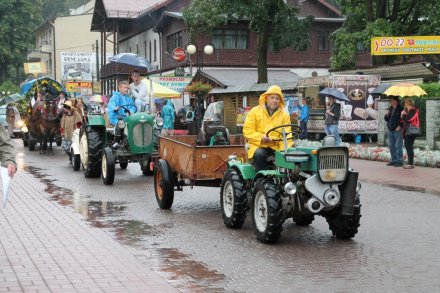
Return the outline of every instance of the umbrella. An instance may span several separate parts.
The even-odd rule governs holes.
[[[383,94],[390,86],[391,88],[391,84],[382,84],[380,85],[371,92],[371,94]]]
[[[330,96],[338,100],[349,102],[350,102],[349,98],[343,93],[335,88],[325,88],[319,92],[319,95]]]
[[[403,97],[408,96],[418,96],[427,95],[427,94],[422,88],[417,85],[410,83],[400,83],[392,86],[387,89],[384,93],[384,95],[397,96]]]
[[[153,70],[153,67],[149,61],[145,59],[145,58],[133,53],[120,53],[109,58],[109,62],[129,65],[135,67],[141,68],[146,70],[149,71]]]
[[[24,84],[21,88],[21,94],[27,96],[31,95],[37,91],[37,89],[47,93],[49,93],[53,95],[57,95],[61,92],[66,92],[65,88],[59,83],[57,81],[47,77],[40,77],[42,78],[34,79]]]
[[[22,98],[24,97],[17,93],[12,95],[11,95],[2,99],[1,101],[0,99],[0,106],[5,105],[10,103],[15,102],[21,99]]]
[[[108,98],[107,98],[104,96],[97,94],[90,97],[88,101],[91,102],[100,103],[104,103],[108,102]]]
[[[142,81],[147,87],[148,91],[152,97],[153,96],[163,98],[179,98],[181,94],[180,93],[162,85],[158,83],[156,83],[148,79],[143,79]],[[150,87],[152,87],[152,91],[150,91]]]

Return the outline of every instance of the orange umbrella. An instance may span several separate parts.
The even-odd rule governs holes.
[[[384,95],[398,96],[402,97],[409,96],[409,97],[414,96],[418,96],[427,95],[427,94],[422,88],[417,85],[410,83],[400,83],[392,86],[387,89],[384,93]]]

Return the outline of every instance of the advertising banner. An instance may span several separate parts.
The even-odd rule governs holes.
[[[63,80],[80,80],[91,81],[96,78],[96,57],[95,53],[85,52],[61,52],[61,72]]]
[[[403,55],[426,54],[440,54],[440,36],[403,36],[401,37],[379,37],[371,38],[371,55],[377,55],[375,56],[386,55]]]
[[[371,92],[380,85],[381,77],[377,75],[332,75],[332,86],[342,92],[349,98],[350,102],[336,101],[341,104],[341,113],[339,123],[339,131],[342,133],[375,133],[378,129],[378,122],[377,95],[372,95]],[[322,131],[325,126],[324,114],[327,103],[325,97],[315,97],[311,103],[312,109],[322,109],[320,114],[311,116],[308,125],[310,130],[317,130]]]
[[[182,93],[186,87],[192,79],[192,77],[188,77],[170,76],[152,76],[151,78],[153,82],[159,83],[160,84],[171,89],[180,93]]]

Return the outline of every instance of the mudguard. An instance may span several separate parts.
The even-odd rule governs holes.
[[[254,179],[256,173],[254,168],[251,164],[247,163],[244,163],[239,160],[229,160],[228,163],[228,167],[237,170],[241,175],[244,180]]]

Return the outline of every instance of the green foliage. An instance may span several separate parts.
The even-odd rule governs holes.
[[[11,81],[6,81],[0,85],[0,92],[10,92],[11,94],[18,93],[20,92],[20,88]]]
[[[432,98],[439,97],[440,99],[440,83],[424,83],[419,86],[422,88],[426,91],[427,95],[427,97]],[[425,97],[426,99],[426,96]]]
[[[2,0],[0,3],[0,82],[14,79],[8,73],[10,67],[21,68],[26,57],[28,48],[32,48],[35,42],[32,32],[41,21],[41,12],[42,0],[23,0],[19,1],[11,0]]]
[[[346,17],[346,21],[342,27],[334,33],[332,37],[335,46],[334,55],[331,61],[331,65],[332,69],[345,69],[354,67],[355,58],[357,50],[356,45],[358,42],[362,42],[366,48],[370,48],[370,38],[380,36],[432,35],[438,35],[440,32],[440,2],[436,0],[426,0],[422,1],[408,0],[370,0],[366,1],[354,0],[339,0],[341,10]],[[378,62],[385,62],[389,63],[395,60],[395,57],[373,57]]]
[[[296,50],[306,50],[310,45],[310,39],[308,31],[311,25],[313,18],[298,19],[297,14],[297,8],[288,4],[283,0],[261,0],[257,1],[249,0],[218,0],[214,1],[198,0],[193,0],[188,8],[183,10],[183,19],[190,29],[192,36],[202,33],[210,32],[215,28],[230,23],[236,23],[242,21],[248,22],[249,26],[249,30],[255,32],[258,36],[257,51],[258,67],[258,82],[267,82],[267,52],[270,43],[276,52],[287,47],[292,47]]]
[[[212,88],[212,86],[210,84],[201,82],[192,82],[192,83],[188,85],[184,90],[194,95],[206,95]]]

